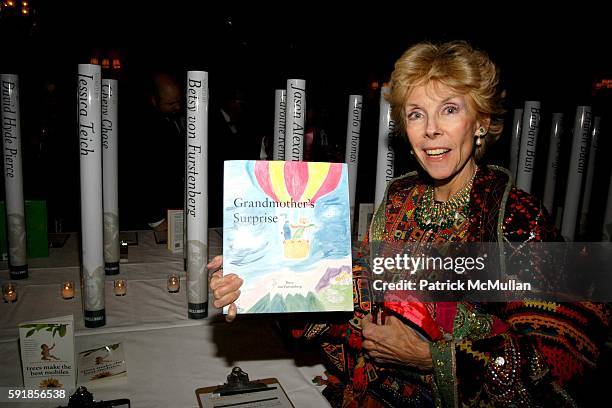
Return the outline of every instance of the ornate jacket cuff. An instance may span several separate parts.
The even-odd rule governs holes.
[[[457,407],[457,401],[456,363],[455,356],[455,342],[444,340],[430,343],[430,348],[433,364],[433,387],[436,406],[445,407]]]

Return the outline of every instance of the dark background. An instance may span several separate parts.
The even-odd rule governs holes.
[[[379,90],[370,84],[381,85],[388,77],[395,61],[408,46],[423,40],[440,41],[463,39],[486,51],[501,69],[503,87],[506,91],[507,124],[504,136],[488,157],[491,162],[506,165],[513,108],[521,108],[525,100],[541,100],[543,109],[537,163],[538,167],[545,165],[551,112],[565,112],[566,130],[572,129],[576,105],[590,104],[601,117],[604,140],[611,112],[609,90],[594,92],[595,81],[612,77],[608,29],[603,11],[581,3],[560,11],[534,12],[532,4],[497,3],[488,10],[459,3],[412,3],[400,8],[379,1],[357,7],[353,4],[311,5],[302,2],[300,8],[285,4],[254,7],[215,5],[197,1],[143,2],[95,1],[83,2],[29,1],[27,16],[20,15],[21,0],[11,9],[4,4],[0,13],[0,71],[20,74],[26,198],[48,199],[50,230],[55,227],[54,218],[62,218],[64,230],[79,230],[79,181],[75,105],[75,82],[77,63],[88,63],[92,57],[120,59],[121,70],[105,70],[102,74],[120,79],[120,204],[122,228],[138,228],[143,225],[137,216],[138,181],[133,175],[136,167],[151,165],[138,156],[138,146],[148,140],[139,121],[146,102],[147,79],[153,72],[164,70],[183,78],[189,69],[209,71],[211,104],[225,88],[238,85],[246,90],[253,119],[253,134],[272,134],[274,89],[285,87],[287,78],[304,78],[307,82],[307,105],[329,112],[328,133],[337,159],[344,153],[347,95],[357,93],[365,94],[359,172],[374,173]],[[606,197],[609,171],[607,163],[599,163],[595,194]],[[358,201],[372,202],[374,185],[359,183]],[[405,152],[399,152],[398,172],[412,167]],[[543,171],[538,172],[533,192],[541,196]],[[600,212],[603,200],[595,200],[595,212]],[[565,146],[571,136],[564,135]]]

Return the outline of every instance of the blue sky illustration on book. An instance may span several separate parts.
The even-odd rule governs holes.
[[[239,161],[227,161],[225,165],[224,196],[224,274],[235,273],[245,279],[237,305],[240,313],[272,313],[352,310],[352,285],[348,182],[346,165],[338,163]]]

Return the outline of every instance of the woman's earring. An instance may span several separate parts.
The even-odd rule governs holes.
[[[485,131],[484,127],[480,127],[479,131],[481,136],[484,136],[485,132]]]
[[[481,146],[482,144],[482,137],[476,137],[476,141],[475,142],[476,146]]]
[[[414,152],[411,148],[410,153],[410,155],[414,155]]]

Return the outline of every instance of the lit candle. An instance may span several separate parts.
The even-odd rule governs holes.
[[[70,281],[65,281],[67,282],[63,282],[62,286],[61,295],[62,293],[62,298],[68,300],[68,299],[72,299],[74,296],[74,283]]]
[[[176,293],[179,292],[180,286],[180,280],[177,275],[171,274],[173,275],[169,275],[167,285],[168,292],[172,293]]]
[[[123,279],[118,279],[114,281],[114,292],[116,296],[122,296],[126,295],[127,290],[126,281]]]
[[[15,284],[11,283],[5,283],[2,287],[3,299],[5,303],[12,303],[16,302],[17,298],[17,288]]]

